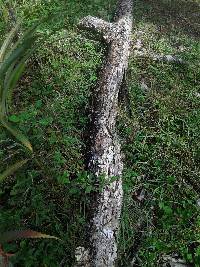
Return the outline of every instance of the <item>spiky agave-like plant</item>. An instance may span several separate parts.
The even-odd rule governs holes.
[[[36,24],[23,35],[23,36],[19,38],[17,42],[13,43],[13,41],[21,24],[17,23],[15,27],[12,29],[3,43],[0,50],[0,121],[3,126],[17,139],[26,147],[32,152],[33,150],[31,144],[26,136],[24,135],[18,130],[8,121],[7,114],[7,101],[9,93],[14,89],[17,83],[21,77],[23,72],[25,68],[26,63],[34,49],[35,49],[35,45],[37,37],[35,33],[36,27],[37,29],[38,24]]]
[[[19,141],[32,152],[33,152],[32,146],[27,137],[12,125],[8,120],[8,111],[7,102],[9,93],[14,89],[22,74],[25,68],[26,63],[35,48],[35,42],[37,38],[35,31],[38,24],[36,24],[23,35],[18,41],[14,43],[13,41],[21,24],[17,23],[15,27],[12,29],[3,43],[0,50],[0,123]],[[59,239],[56,237],[48,235],[38,232],[30,230],[14,230],[16,231],[11,231],[0,233],[0,266],[7,267],[12,266],[12,264],[8,258],[14,255],[4,252],[2,245],[8,242],[23,238],[48,238]],[[0,176],[0,183],[4,181],[8,177],[13,174],[20,168],[27,163],[28,159],[24,159],[8,167]]]
[[[25,34],[15,42],[14,41],[15,38],[20,26],[20,23],[17,23],[15,27],[10,31],[7,37],[3,43],[0,49],[0,124],[5,128],[19,141],[30,151],[33,152],[32,146],[30,142],[27,137],[9,122],[7,114],[8,114],[8,106],[7,104],[9,95],[15,87],[17,83],[21,77],[25,68],[26,63],[34,49],[37,37],[35,33],[38,23],[24,33]],[[9,168],[0,175],[0,181],[4,180],[4,179],[26,163],[28,160],[22,160],[8,167]]]

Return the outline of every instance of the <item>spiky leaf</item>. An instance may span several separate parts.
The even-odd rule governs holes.
[[[26,164],[28,160],[26,159],[24,160],[22,160],[10,166],[1,174],[0,175],[0,182],[4,181],[6,178],[15,173],[15,171],[16,171],[20,168],[25,164]]]
[[[13,241],[17,239],[30,238],[43,238],[54,239],[58,240],[60,239],[54,236],[49,235],[34,231],[30,230],[16,230],[14,231],[10,231],[2,233],[0,233],[0,242],[1,244],[7,242]]]
[[[1,106],[2,116],[6,115],[6,103],[8,95],[8,91],[9,93],[12,89],[13,90],[21,76],[25,68],[25,64],[26,58],[27,57],[23,58],[11,72],[10,75],[10,77],[7,77],[6,81],[4,83],[4,89],[2,93]]]
[[[5,56],[7,50],[12,43],[12,41],[18,30],[20,25],[20,23],[17,23],[15,27],[11,30],[3,44],[0,51],[0,63],[2,62]]]
[[[21,133],[18,129],[14,128],[11,123],[8,122],[4,117],[0,117],[0,120],[3,126],[14,136],[26,147],[32,152],[33,152],[33,149],[31,144],[25,135]]]
[[[16,61],[20,59],[21,57],[25,55],[25,54],[35,41],[36,37],[31,36],[22,43],[13,51],[12,52],[3,62],[0,67],[0,78],[2,79],[3,76],[6,72],[11,64],[12,64]]]

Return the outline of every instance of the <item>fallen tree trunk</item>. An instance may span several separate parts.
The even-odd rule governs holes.
[[[88,254],[82,251],[82,260],[79,256],[79,266],[91,266],[100,267],[107,266],[111,267],[115,265],[117,257],[117,237],[119,226],[123,196],[122,181],[121,177],[123,168],[120,147],[116,132],[116,120],[118,104],[118,94],[126,70],[128,66],[128,61],[131,43],[132,19],[132,0],[119,0],[118,7],[113,23],[109,23],[97,18],[89,16],[81,20],[79,27],[92,31],[92,30],[100,34],[109,46],[107,60],[100,74],[98,85],[95,90],[94,100],[91,142],[91,152],[88,169],[95,175],[97,183],[103,175],[106,183],[102,191],[97,192],[92,214],[93,214],[90,224],[90,232],[89,249]],[[110,182],[113,177],[117,178],[112,182]]]

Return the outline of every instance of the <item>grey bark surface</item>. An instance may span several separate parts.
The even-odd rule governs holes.
[[[90,224],[90,234],[89,247],[88,251],[81,252],[83,256],[81,260],[80,249],[77,256],[78,266],[92,266],[99,267],[108,266],[110,267],[115,266],[117,258],[117,237],[119,229],[120,218],[123,198],[122,179],[121,179],[123,168],[120,145],[116,131],[116,120],[118,105],[118,94],[126,70],[128,66],[128,61],[131,44],[132,20],[132,0],[119,0],[118,7],[113,23],[109,23],[97,18],[89,16],[81,20],[79,26],[90,31],[92,30],[100,34],[108,45],[108,54],[106,62],[101,71],[98,85],[95,90],[93,113],[93,126],[91,140],[91,154],[88,167],[90,171],[94,174],[97,182],[99,181],[100,177],[104,176],[107,182],[102,191],[98,192],[96,196],[96,201],[93,208],[92,217]],[[109,182],[112,177],[117,177],[113,182]]]

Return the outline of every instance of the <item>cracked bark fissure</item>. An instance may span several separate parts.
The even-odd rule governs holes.
[[[87,260],[79,261],[79,266],[93,266],[100,267],[107,266],[111,267],[115,265],[117,257],[117,237],[119,226],[123,195],[122,182],[121,176],[122,176],[123,165],[121,157],[120,145],[116,133],[116,121],[118,102],[118,93],[126,70],[128,66],[128,60],[130,51],[132,24],[132,0],[119,0],[117,11],[113,23],[106,22],[101,19],[89,16],[81,20],[79,26],[82,28],[95,31],[103,37],[109,48],[106,62],[101,71],[98,85],[95,90],[93,113],[93,126],[91,140],[92,144],[91,149],[91,154],[88,167],[91,172],[95,175],[97,182],[100,176],[104,175],[107,181],[114,176],[118,178],[115,181],[104,186],[103,190],[97,194],[96,204],[94,204],[93,215],[90,225],[90,245]]]

